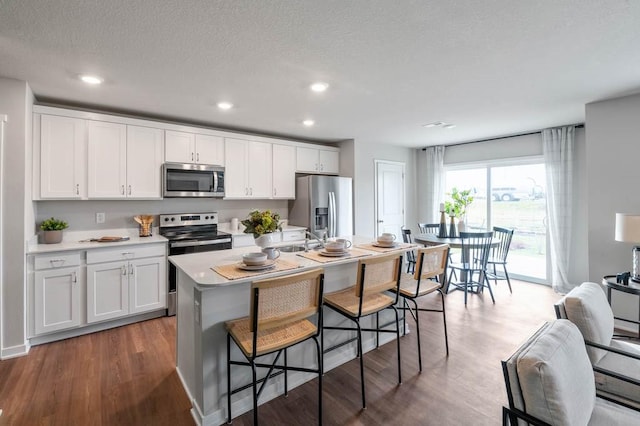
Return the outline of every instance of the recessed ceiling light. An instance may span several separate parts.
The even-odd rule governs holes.
[[[302,122],[304,126],[310,127],[314,125],[315,124],[314,120],[308,119]]]
[[[234,105],[228,102],[219,102],[217,105],[219,109],[226,110],[228,110],[232,108],[233,106]]]
[[[317,92],[322,92],[326,91],[329,86],[327,83],[321,82],[315,82],[317,83],[313,83],[310,87],[312,91]]]
[[[92,75],[81,75],[80,78],[82,82],[93,85],[97,85],[101,84],[104,80],[100,77]]]
[[[454,124],[446,124],[442,126],[443,128],[448,129],[452,129],[456,127],[456,125]]]

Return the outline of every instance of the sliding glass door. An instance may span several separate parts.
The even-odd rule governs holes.
[[[454,187],[460,190],[471,189],[475,198],[468,211],[466,224],[472,229],[491,229],[496,226],[514,229],[514,234],[508,258],[508,272],[514,277],[540,282],[548,282],[547,271],[547,242],[545,189],[546,185],[544,164],[540,161],[517,162],[502,161],[480,166],[476,165],[468,167],[446,167],[445,192],[449,195]]]

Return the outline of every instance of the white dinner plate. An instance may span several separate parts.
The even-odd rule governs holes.
[[[267,260],[264,264],[260,265],[247,265],[242,262],[241,262],[237,265],[239,269],[247,271],[257,271],[266,270],[275,267],[275,259],[271,259],[273,260]]]
[[[383,248],[393,248],[399,245],[395,242],[390,244],[386,243],[373,242],[375,243],[371,244],[376,247]]]
[[[329,251],[323,250],[318,253],[322,256],[331,257],[342,257],[350,254],[348,250],[342,251]]]

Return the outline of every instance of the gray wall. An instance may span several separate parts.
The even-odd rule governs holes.
[[[640,199],[637,186],[640,181],[640,170],[638,166],[640,157],[640,93],[636,95],[586,104],[586,141],[587,151],[586,155],[588,194],[589,264],[589,277],[591,281],[600,282],[602,276],[618,272],[631,270],[631,252],[633,244],[614,241],[615,213],[627,213],[640,214]],[[636,295],[614,294],[613,306],[617,316],[638,319],[638,303]]]
[[[374,205],[375,175],[374,160],[385,160],[405,163],[405,174],[406,192],[405,196],[406,210],[406,226],[416,233],[417,229],[415,186],[416,178],[416,165],[414,157],[415,150],[413,149],[383,144],[372,144],[356,140],[354,154],[354,198],[355,234],[363,236],[374,237],[375,232],[374,213],[376,206]]]
[[[25,306],[25,261],[24,250],[26,241],[34,234],[29,230],[35,218],[31,200],[31,123],[33,95],[26,82],[12,79],[0,78],[0,112],[9,116],[5,131],[5,140],[3,161],[4,173],[2,179],[3,205],[2,214],[3,274],[1,283],[2,299],[2,355],[7,356],[24,351],[26,341]]]

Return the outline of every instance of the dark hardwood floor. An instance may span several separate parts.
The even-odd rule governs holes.
[[[388,344],[365,355],[365,372],[368,408],[360,411],[359,367],[356,359],[324,375],[324,417],[326,425],[498,425],[501,421],[501,406],[507,402],[500,362],[505,358],[544,321],[554,318],[553,303],[561,297],[545,286],[513,281],[514,292],[511,296],[504,281],[495,287],[496,303],[492,304],[489,295],[471,295],[465,309],[462,292],[454,292],[447,296],[450,356],[445,356],[441,314],[424,313],[422,319],[423,373],[418,372],[416,338],[411,333],[402,338],[403,385],[398,386],[395,359],[395,345]],[[165,317],[98,333],[33,347],[28,356],[0,361],[0,425],[193,425],[189,402],[175,371],[175,317]],[[291,391],[287,398],[281,397],[260,406],[260,417],[263,425],[306,425],[317,423],[317,386],[315,380]],[[249,413],[233,420],[235,425],[251,425],[251,417]],[[410,320],[411,331],[416,329]]]

